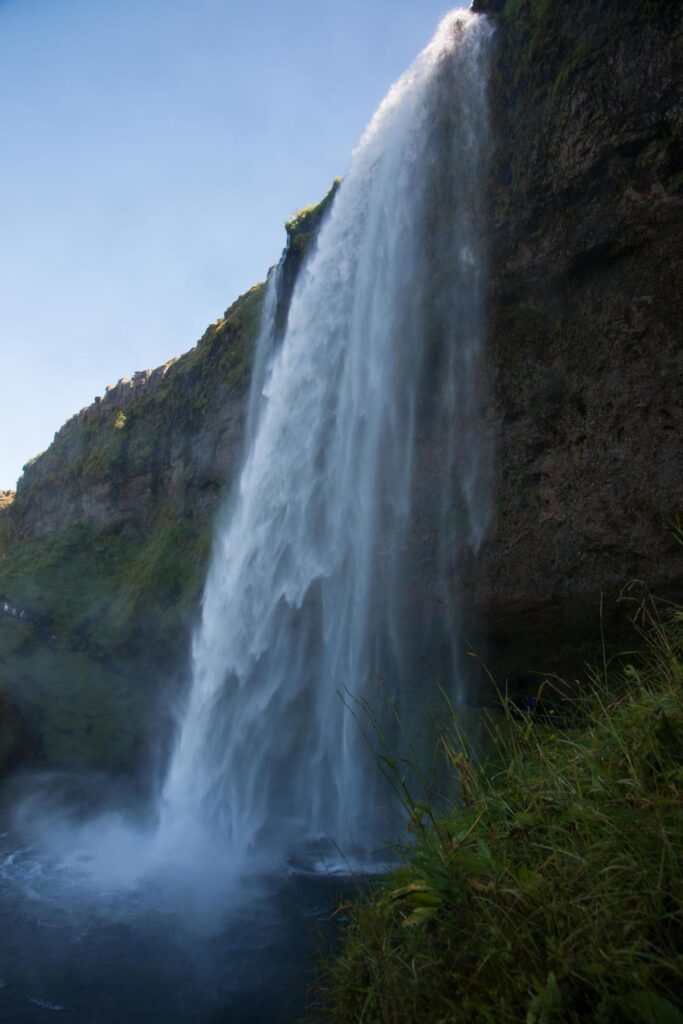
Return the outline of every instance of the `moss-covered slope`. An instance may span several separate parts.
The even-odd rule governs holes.
[[[116,769],[132,766],[146,746],[159,683],[172,684],[184,668],[190,627],[196,610],[210,545],[212,516],[223,480],[231,475],[238,460],[251,354],[258,328],[263,285],[244,295],[187,355],[157,371],[122,382],[64,426],[49,449],[27,466],[14,499],[0,516],[0,688],[26,722],[27,752],[56,764],[81,763]]]
[[[150,532],[159,514],[198,515],[205,518],[212,507],[212,495],[229,475],[239,454],[241,424],[253,349],[259,323],[265,285],[258,285],[245,294],[213,325],[191,351],[154,371],[138,373],[107,389],[104,396],[76,415],[59,430],[50,448],[25,466],[9,516],[13,535],[21,538],[51,535],[79,521],[110,527],[116,522],[131,522],[144,533]]]
[[[210,549],[215,513],[239,466],[253,357],[266,287],[261,283],[239,298],[188,353],[158,368],[124,379],[59,429],[50,448],[27,465],[15,493],[0,493],[0,766],[35,757],[52,764],[85,764],[109,770],[129,770],[148,760],[170,732],[159,719],[186,672],[190,634],[196,616]],[[292,284],[334,191],[318,205],[301,212],[286,225],[288,244],[283,256],[281,277]],[[279,297],[284,318],[291,288]]]

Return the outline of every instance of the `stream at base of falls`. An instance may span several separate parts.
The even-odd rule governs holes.
[[[306,839],[296,861],[261,863],[232,870],[226,849],[212,847],[205,836],[190,836],[171,847],[161,844],[156,820],[149,817],[148,801],[131,797],[130,785],[90,774],[29,772],[6,779],[0,792],[0,1024],[37,1024],[54,1019],[62,1024],[297,1024],[307,1007],[320,957],[330,953],[342,937],[346,918],[340,906],[384,877],[396,857],[386,847],[355,862],[332,841]],[[486,755],[490,711],[459,706],[457,720],[475,750]],[[405,821],[386,816],[386,835],[398,843],[406,841]],[[448,794],[449,779],[443,776],[436,791]]]
[[[46,845],[31,828],[21,827],[5,807],[0,818],[0,1024],[37,1024],[54,1019],[62,1024],[291,1024],[303,1014],[318,954],[332,944],[340,920],[331,918],[341,901],[363,884],[338,868],[309,871],[291,866],[241,879],[207,878],[211,866],[198,863],[196,873],[167,871],[135,877],[135,841],[117,849],[115,817],[99,820],[100,846],[71,824],[62,837]],[[39,778],[34,782],[49,790],[64,780]],[[103,870],[103,858],[108,861],[109,872]]]

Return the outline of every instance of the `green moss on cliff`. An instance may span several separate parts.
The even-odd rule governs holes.
[[[305,260],[309,254],[325,217],[329,211],[342,179],[337,178],[320,202],[302,209],[286,222],[287,246],[279,267],[278,290],[275,317],[275,331],[279,336],[285,331],[290,303],[296,281]]]
[[[199,431],[210,409],[216,410],[231,397],[232,401],[246,393],[262,308],[264,285],[258,284],[238,299],[215,324],[211,325],[196,346],[181,358],[171,361],[149,378],[114,388],[111,393],[64,426],[48,450],[29,463],[19,484],[12,516],[17,534],[21,534],[36,507],[60,506],[65,495],[74,494],[74,499],[69,502],[70,514],[56,516],[57,529],[79,519],[76,492],[87,490],[99,482],[106,486],[113,505],[117,497],[117,484],[135,477],[158,472],[160,460],[170,461],[174,450],[184,448],[195,432]]]
[[[328,191],[321,201],[301,209],[285,222],[285,228],[287,233],[289,246],[298,255],[302,256],[307,251],[317,232],[323,218],[333,200],[342,179],[337,177]]]
[[[209,557],[213,515],[221,481],[194,488],[191,475],[173,493],[173,472],[195,472],[192,447],[212,409],[216,416],[229,401],[237,411],[243,409],[263,299],[263,285],[258,285],[239,299],[187,355],[167,365],[153,377],[115,391],[61,429],[52,446],[27,469],[15,502],[0,510],[0,595],[17,614],[0,614],[0,690],[32,723],[40,754],[50,762],[88,764],[108,768],[132,765],[153,712],[158,685],[168,687],[187,655],[188,640]],[[211,496],[195,505],[194,494]]]
[[[105,768],[131,767],[156,699],[157,684],[168,684],[176,659],[182,659],[203,580],[210,546],[210,529],[192,519],[165,519],[162,515],[146,537],[131,527],[99,531],[87,524],[76,524],[61,533],[15,543],[6,528],[0,532],[0,594],[18,614],[0,616],[0,691],[32,721],[41,755],[50,762],[88,764]]]
[[[108,768],[132,767],[144,747],[147,725],[153,722],[159,686],[166,691],[183,668],[210,552],[213,519],[222,487],[239,462],[243,418],[265,290],[262,282],[240,297],[187,354],[153,371],[122,381],[60,429],[49,449],[26,465],[14,503],[2,492],[0,511],[0,594],[17,613],[0,614],[0,692],[31,721],[39,755],[53,764],[86,764]],[[299,256],[306,250],[337,188],[336,182],[322,202],[294,217],[286,228]]]

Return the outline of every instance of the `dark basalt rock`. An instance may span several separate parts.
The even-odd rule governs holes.
[[[482,2],[479,8],[498,15],[491,92],[495,149],[491,171],[493,209],[490,343],[491,407],[483,414],[496,445],[496,527],[466,575],[463,601],[488,615],[490,653],[496,671],[508,676],[522,667],[566,669],[568,650],[599,636],[599,608],[611,620],[620,588],[633,577],[660,592],[681,594],[683,559],[672,528],[683,506],[681,465],[683,348],[679,337],[683,299],[683,106],[681,100],[683,7],[665,2],[544,3],[538,0],[503,4]]]
[[[471,6],[471,10],[476,13],[491,14],[496,14],[502,12],[506,5],[506,0],[473,0]]]
[[[25,764],[35,759],[38,754],[38,743],[23,716],[12,702],[0,692],[0,780],[14,768],[21,764]]]

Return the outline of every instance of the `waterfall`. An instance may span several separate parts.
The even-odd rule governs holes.
[[[387,703],[414,722],[423,700],[416,695],[415,655],[422,621],[412,602],[415,578],[426,576],[436,602],[448,596],[462,548],[476,548],[486,529],[488,505],[483,453],[476,419],[484,329],[483,304],[486,264],[482,191],[488,139],[486,93],[489,23],[467,11],[455,11],[444,17],[433,40],[386,96],[361,140],[293,291],[284,336],[273,346],[274,280],[268,284],[243,469],[217,533],[194,642],[191,689],[162,796],[161,831],[176,837],[203,829],[238,858],[255,856],[263,849],[285,852],[320,835],[367,848],[383,834],[385,798],[358,720],[368,708],[383,723]],[[456,664],[443,685],[455,686]]]

